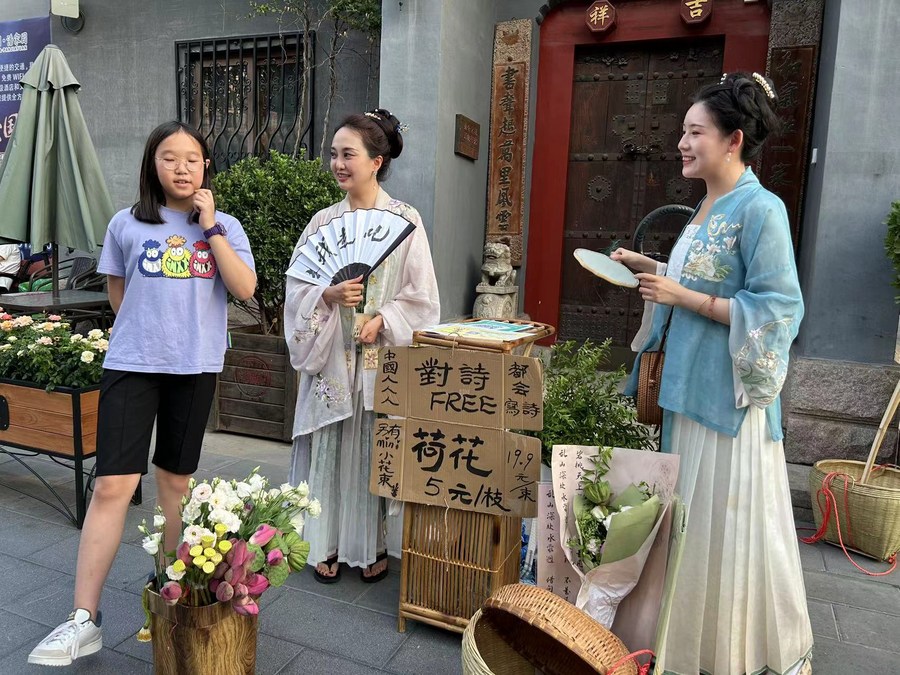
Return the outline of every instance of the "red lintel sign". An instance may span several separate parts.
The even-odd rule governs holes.
[[[713,0],[679,0],[680,4],[680,15],[684,22],[688,24],[698,24],[704,22],[711,16],[713,7]]]
[[[616,9],[609,0],[599,0],[590,5],[585,12],[585,20],[588,28],[593,32],[598,33],[605,32],[612,28],[616,21]]]
[[[538,358],[461,349],[454,350],[437,347],[382,347],[379,352],[374,403],[375,412],[396,416],[443,420],[489,428],[539,431],[543,429],[543,381],[542,364]]]

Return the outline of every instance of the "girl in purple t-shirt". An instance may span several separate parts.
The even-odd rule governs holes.
[[[80,540],[75,583],[74,611],[31,652],[28,663],[62,666],[102,648],[99,605],[101,591],[119,547],[130,499],[146,469],[154,421],[157,428],[155,454],[158,501],[169,523],[180,523],[180,503],[198,463],[201,445],[226,344],[226,291],[242,301],[253,297],[257,278],[246,236],[237,220],[216,211],[209,176],[210,153],[201,134],[179,121],[157,126],[147,140],[141,167],[139,203],[112,217],[98,269],[108,275],[109,300],[117,315],[102,376],[98,419],[95,486]],[[180,527],[166,528],[165,551],[176,548]]]

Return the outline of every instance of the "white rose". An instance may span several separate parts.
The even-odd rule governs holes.
[[[243,523],[237,514],[231,513],[227,513],[223,519],[223,524],[228,528],[228,532],[236,533],[240,530]]]
[[[304,523],[304,517],[302,513],[298,513],[290,519],[290,524],[298,534],[301,534],[303,529]]]
[[[243,499],[249,498],[253,490],[250,484],[241,481],[237,483],[236,488],[237,496]]]
[[[103,331],[99,329],[92,329],[88,334],[88,338],[92,340],[96,340],[103,337]]]
[[[183,570],[179,572],[175,570],[173,566],[169,565],[166,569],[166,574],[169,579],[173,581],[180,581],[184,576],[187,570]]]
[[[288,495],[292,493],[296,489],[288,483],[283,483],[279,488],[282,495]]]
[[[154,528],[159,529],[165,526],[166,520],[165,516],[161,514],[154,514]]]
[[[297,503],[298,506],[302,508],[306,508],[310,505],[310,501],[308,497],[304,495]]]
[[[74,343],[77,342],[81,341],[84,339],[82,335],[77,333],[73,334],[70,338],[70,342]]]
[[[207,501],[211,509],[216,510],[225,508],[226,504],[227,497],[220,492],[212,492]]]
[[[253,474],[248,480],[250,487],[253,492],[258,492],[263,490],[266,486],[266,482],[264,478],[258,474]]]
[[[301,481],[296,487],[298,495],[302,497],[306,497],[309,493],[309,488],[307,482]]]
[[[193,524],[201,515],[200,504],[195,500],[190,500],[184,507],[182,514],[182,520],[184,523]]]
[[[208,501],[212,495],[212,488],[206,483],[201,483],[196,486],[191,493],[192,499],[196,500],[197,502],[204,503]]]
[[[52,345],[52,340],[50,337],[46,336],[41,336],[36,342],[42,345]]]
[[[184,541],[188,543],[191,547],[201,543],[201,539],[204,533],[205,529],[197,525],[191,525],[185,529],[183,535]]]
[[[281,497],[281,492],[280,490],[276,488],[271,488],[273,489],[269,489],[267,493],[270,498],[275,499]]]
[[[89,351],[83,351],[81,355],[80,360],[85,363],[90,363],[94,361],[95,356],[93,352]]]
[[[318,499],[313,499],[310,503],[308,507],[308,511],[311,517],[318,517],[321,513],[321,505]]]
[[[7,339],[8,342],[12,343],[17,341],[19,339],[15,336],[9,336]]]
[[[240,497],[236,496],[231,496],[226,499],[225,507],[228,511],[232,511],[238,508],[243,506],[243,501]]]

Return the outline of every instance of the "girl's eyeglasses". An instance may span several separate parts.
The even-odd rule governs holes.
[[[185,160],[181,159],[154,157],[163,167],[166,171],[174,171],[183,163],[189,172],[194,173],[201,171],[204,167],[208,165],[209,160],[201,160],[197,159]]]

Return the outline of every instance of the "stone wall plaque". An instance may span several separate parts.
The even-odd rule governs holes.
[[[480,124],[461,114],[457,114],[455,120],[455,130],[454,153],[472,160],[477,160],[479,156],[480,134]]]
[[[521,265],[523,244],[522,238],[525,203],[525,160],[527,141],[532,23],[529,19],[497,23],[494,45],[494,63],[491,106],[491,125],[489,139],[488,195],[486,237],[488,241],[503,242],[510,246],[513,266]]]
[[[616,9],[609,0],[598,0],[590,5],[585,12],[585,19],[588,29],[595,33],[602,33],[607,31],[613,27],[616,21]]]

